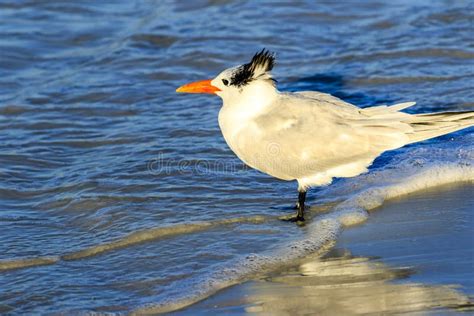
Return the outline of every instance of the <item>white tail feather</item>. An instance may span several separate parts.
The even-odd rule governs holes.
[[[411,115],[407,123],[413,128],[413,132],[407,133],[411,143],[417,142],[425,140],[447,134],[463,129],[474,126],[474,111],[469,112],[446,112]]]

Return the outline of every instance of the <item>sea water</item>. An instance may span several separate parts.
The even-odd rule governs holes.
[[[168,312],[199,301],[228,286],[267,275],[310,255],[322,254],[331,249],[343,229],[366,222],[371,211],[390,199],[439,185],[454,183],[469,185],[474,179],[474,139],[472,128],[389,152],[377,159],[368,173],[351,179],[336,179],[332,185],[308,192],[308,219],[304,228],[277,219],[291,212],[297,196],[296,183],[277,180],[244,166],[226,146],[216,122],[221,102],[218,97],[176,95],[175,88],[190,81],[211,78],[226,68],[243,63],[264,47],[276,52],[277,62],[274,73],[281,91],[316,90],[330,93],[362,107],[416,101],[409,113],[474,110],[474,56],[472,44],[474,2],[468,1],[444,2],[414,1],[353,3],[345,2],[203,1],[146,1],[118,2],[72,1],[3,1],[0,5],[0,224],[0,312],[22,313],[121,312]]]

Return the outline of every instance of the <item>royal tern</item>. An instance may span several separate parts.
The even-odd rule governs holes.
[[[314,91],[308,91],[291,93],[278,91],[271,73],[275,59],[273,54],[265,49],[254,55],[249,63],[227,69],[211,80],[204,80],[183,85],[175,91],[187,93],[206,93],[218,95],[224,101],[218,117],[220,129],[230,149],[246,164],[253,168],[282,180],[296,180],[298,184],[298,201],[296,205],[297,211],[291,221],[304,221],[304,206],[307,189],[314,186],[329,185],[334,177],[353,177],[365,172],[375,159],[383,152],[466,128],[474,125],[474,112],[446,112],[423,114],[409,114],[400,111],[415,104],[415,102],[402,103],[389,106],[383,105],[364,108],[360,108],[328,94]]]

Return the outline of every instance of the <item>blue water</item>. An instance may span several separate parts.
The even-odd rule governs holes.
[[[263,46],[277,53],[277,64],[273,72],[281,91],[316,90],[327,92],[360,106],[418,101],[408,112],[474,110],[473,1],[408,1],[322,2],[304,1],[288,3],[268,1],[136,1],[0,1],[0,287],[0,313],[105,312],[129,312],[147,304],[170,306],[175,299],[203,298],[226,285],[244,280],[316,250],[325,242],[337,237],[338,227],[326,227],[306,251],[290,254],[282,250],[284,244],[308,239],[309,230],[276,220],[277,216],[289,213],[296,197],[296,183],[279,181],[245,167],[227,147],[218,128],[217,117],[221,101],[217,97],[176,95],[175,89],[186,82],[213,77],[226,68],[245,62]],[[310,220],[315,223],[321,208],[330,213],[332,204],[346,199],[352,186],[378,187],[384,175],[395,177],[399,160],[418,171],[427,163],[432,167],[467,168],[474,162],[472,128],[382,155],[372,169],[382,176],[337,180],[333,186],[309,192]],[[459,176],[445,181],[458,182]],[[276,261],[276,255],[289,260]]]

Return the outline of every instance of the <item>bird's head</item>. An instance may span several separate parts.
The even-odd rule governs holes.
[[[272,77],[270,72],[274,65],[275,58],[273,54],[264,49],[255,54],[250,62],[245,64],[224,70],[216,78],[209,80],[204,80],[186,84],[178,88],[175,92],[186,93],[202,93],[215,94],[221,97],[224,101],[238,99],[250,94],[262,94],[261,92],[265,90],[276,91],[275,85],[275,81]]]

